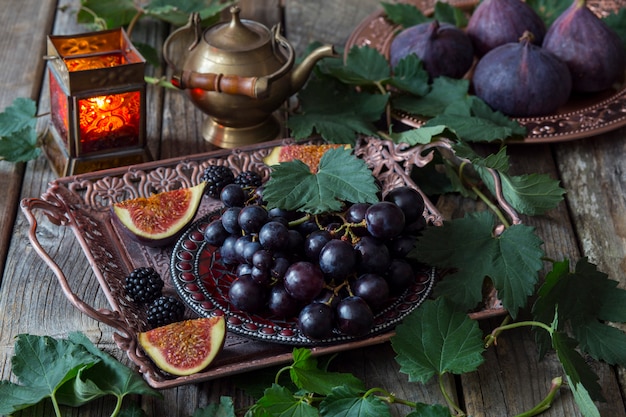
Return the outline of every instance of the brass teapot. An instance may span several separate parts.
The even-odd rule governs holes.
[[[318,47],[295,68],[295,51],[290,43],[280,34],[280,25],[274,26],[271,30],[257,22],[239,18],[239,7],[230,7],[231,18],[229,22],[221,22],[202,31],[198,13],[192,14],[187,24],[171,34],[164,43],[163,52],[166,61],[174,70],[171,81],[177,87],[184,90],[194,104],[208,116],[203,125],[203,137],[214,145],[224,148],[233,148],[274,139],[278,137],[281,131],[280,123],[273,114],[291,96],[302,88],[319,59],[335,55],[334,48],[330,45]]]

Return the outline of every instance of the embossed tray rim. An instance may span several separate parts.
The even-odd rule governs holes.
[[[616,130],[626,125],[626,73],[623,81],[616,90],[603,92],[595,94],[589,98],[569,102],[555,114],[535,117],[515,118],[519,123],[527,128],[528,135],[520,140],[510,140],[507,144],[531,144],[564,142],[586,138]],[[346,55],[351,47],[367,45],[376,49],[388,58],[389,50],[393,32],[399,27],[386,20],[384,10],[380,9],[370,14],[353,30],[345,45]],[[423,120],[406,112],[394,111],[393,116],[399,121],[411,127],[418,128],[423,124]],[[615,1],[609,0],[589,1],[589,7],[599,14],[615,9]],[[402,1],[415,5],[427,15],[432,13],[436,0],[421,0],[417,1]],[[470,9],[479,2],[475,0],[448,0],[449,3],[463,9]]]
[[[47,191],[39,198],[22,199],[21,208],[30,223],[29,238],[36,252],[55,274],[66,297],[78,309],[90,317],[114,328],[113,340],[136,366],[150,386],[160,389],[195,383],[289,362],[293,346],[266,343],[229,334],[225,348],[212,365],[200,373],[183,377],[172,377],[160,371],[138,346],[136,334],[145,326],[145,316],[123,293],[123,279],[133,268],[150,263],[161,273],[166,283],[165,292],[176,293],[167,276],[171,246],[163,249],[151,249],[123,238],[110,220],[110,204],[115,201],[196,184],[208,163],[237,165],[240,170],[247,169],[253,158],[257,164],[274,146],[295,142],[291,139],[282,139],[235,150],[223,150],[60,178],[51,182]],[[70,280],[37,238],[38,219],[34,214],[39,211],[56,226],[65,226],[71,228],[92,269],[111,308],[96,308],[82,300],[72,287]],[[354,150],[366,160],[379,161],[383,159],[393,165],[391,169],[379,166],[373,169],[385,186],[393,187],[408,180],[407,170],[398,167],[403,163],[418,167],[423,166],[431,157],[427,151],[431,145],[408,150],[379,139],[369,138]],[[335,345],[311,347],[314,355],[334,353],[385,342],[393,335],[393,330],[366,339],[344,342]],[[485,308],[470,314],[473,318],[480,319],[506,313],[493,292],[485,295]],[[434,224],[440,224],[442,217],[426,197],[427,219]],[[211,209],[211,204],[203,204],[196,218]],[[447,149],[445,142],[437,145]],[[515,213],[509,213],[516,222]]]

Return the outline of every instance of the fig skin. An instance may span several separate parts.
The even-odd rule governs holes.
[[[491,50],[506,43],[517,42],[526,31],[532,32],[535,38],[533,42],[540,46],[546,33],[546,28],[545,24],[538,14],[527,4],[521,0],[483,0],[476,8],[469,19],[466,31],[473,44],[477,56],[481,57]]]
[[[474,52],[472,44],[465,32],[451,24],[435,21],[422,23],[405,29],[395,36],[390,47],[390,66],[395,67],[400,60],[410,54],[416,54],[422,62],[431,79],[440,76],[446,76],[452,78],[462,78],[472,66],[474,59]]]
[[[585,0],[576,0],[551,25],[544,39],[542,46],[554,54],[567,64],[572,75],[573,91],[587,93],[599,92],[608,89],[623,76],[625,63],[625,52],[618,35],[587,7]]]
[[[529,117],[546,115],[553,113],[568,100],[571,93],[571,76],[566,64],[551,53],[530,42],[531,34],[527,32],[519,42],[505,44],[494,49],[486,54],[476,65],[472,81],[475,94],[493,108],[511,117]]]

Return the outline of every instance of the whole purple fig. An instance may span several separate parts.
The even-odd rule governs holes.
[[[527,31],[519,41],[502,45],[488,52],[476,65],[472,80],[475,95],[482,99],[492,108],[512,117],[526,117],[546,115],[553,113],[561,106],[567,102],[571,92],[571,76],[566,64],[548,51],[531,43],[532,35]]]
[[[473,65],[474,54],[471,42],[464,31],[451,24],[435,21],[420,24],[404,29],[394,38],[390,47],[390,62],[393,68],[403,58],[410,54],[415,54],[419,57],[430,77],[447,76],[453,78],[462,78]]]
[[[545,24],[538,14],[527,4],[521,0],[483,0],[476,8],[469,19],[466,31],[473,43],[477,56],[482,56],[492,49],[503,44],[518,41],[525,31],[530,31],[534,36],[534,43],[540,46],[546,32]]]
[[[607,89],[623,76],[625,61],[625,51],[616,33],[610,28],[586,6],[586,0],[575,0],[572,5],[557,18],[550,27],[544,39],[542,46],[554,54],[567,64],[571,72],[574,92],[597,92]]]

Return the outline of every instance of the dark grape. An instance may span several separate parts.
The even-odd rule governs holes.
[[[387,281],[379,274],[367,273],[360,276],[350,285],[354,295],[360,297],[365,300],[372,309],[375,310],[381,307],[388,300],[390,291]]]
[[[263,285],[267,285],[271,283],[271,278],[270,271],[257,268],[257,267],[253,266],[250,275],[252,279],[258,283]]]
[[[268,218],[267,211],[263,207],[256,205],[250,205],[242,208],[239,214],[238,219],[239,224],[242,230],[247,233],[251,234],[255,234],[259,232],[263,225],[267,222]]]
[[[325,244],[319,254],[319,266],[323,273],[328,275],[329,277],[337,279],[345,279],[352,271],[353,273],[356,263],[356,253],[353,247],[349,242],[338,239],[334,239]]]
[[[305,239],[299,231],[293,229],[289,229],[289,234],[288,247],[290,252],[295,255],[299,256],[304,254],[304,243]]]
[[[234,245],[234,248],[238,262],[245,262],[245,249],[248,244],[252,242],[252,235],[245,235],[237,238],[237,239]]]
[[[257,283],[250,276],[242,276],[233,281],[229,289],[229,301],[238,309],[250,313],[255,313],[261,311],[267,303],[267,292],[265,287]]]
[[[408,288],[415,279],[415,273],[410,263],[402,259],[393,259],[386,276],[389,287],[392,294],[398,294]]]
[[[396,258],[403,258],[411,252],[415,245],[416,237],[407,235],[401,235],[387,242],[387,246],[391,255]]]
[[[307,337],[314,340],[324,339],[331,336],[334,325],[334,320],[333,309],[328,305],[323,303],[315,302],[306,305],[301,311],[298,318],[298,323],[300,331]]]
[[[389,250],[385,244],[380,240],[370,236],[364,236],[354,245],[355,252],[357,256],[357,266],[359,271],[364,272],[383,272],[387,270],[391,261]]]
[[[225,239],[231,235],[224,227],[221,219],[217,219],[210,222],[207,226],[204,231],[204,238],[207,243],[214,246],[223,246]]]
[[[278,256],[274,258],[270,271],[270,274],[273,279],[283,279],[286,272],[291,264],[290,260],[282,256]]]
[[[327,231],[318,229],[307,236],[304,240],[304,253],[307,259],[314,262],[318,261],[320,253],[322,249],[332,238],[331,234]]]
[[[423,197],[418,191],[413,188],[406,186],[398,187],[391,190],[385,196],[384,201],[388,201],[397,205],[403,212],[405,216],[405,222],[410,223],[423,216],[425,204]]]
[[[225,186],[220,193],[220,199],[226,207],[241,207],[245,205],[246,196],[244,191],[240,185],[234,183]]]
[[[403,233],[411,235],[419,235],[423,230],[426,226],[427,222],[425,217],[423,215],[413,222],[406,224]]]
[[[341,300],[336,308],[336,320],[338,329],[343,333],[350,336],[362,336],[366,334],[371,330],[374,320],[374,316],[372,310],[362,297],[351,296]]]
[[[273,251],[280,251],[287,248],[289,243],[289,230],[286,225],[274,220],[264,224],[261,228],[258,235],[260,244],[266,249]]]
[[[269,310],[275,315],[281,317],[288,318],[293,316],[297,316],[302,305],[286,291],[282,283],[278,283],[271,287],[268,304]]]
[[[350,206],[346,211],[345,217],[347,222],[354,223],[358,223],[362,222],[365,218],[365,214],[367,210],[372,204],[366,203],[355,203]]]
[[[237,254],[235,249],[235,245],[237,241],[237,236],[230,235],[226,238],[224,242],[220,248],[220,252],[221,258],[223,263],[227,265],[233,265],[238,263],[238,259]]]
[[[237,266],[236,271],[236,275],[239,277],[246,275],[251,275],[252,271],[252,266],[246,263],[242,263]]]
[[[296,226],[296,230],[302,234],[303,236],[307,236],[312,233],[320,230],[320,228],[317,223],[312,218],[301,223]]]
[[[252,265],[253,263],[253,258],[254,254],[260,250],[262,250],[262,246],[261,245],[258,241],[254,240],[253,240],[244,245],[242,254],[243,256],[243,261],[248,264]]]
[[[273,257],[272,252],[264,249],[261,249],[254,254],[252,260],[252,264],[256,267],[263,270],[268,270],[271,268],[273,261]]]
[[[323,274],[319,267],[311,262],[300,261],[290,265],[284,276],[284,282],[285,288],[290,295],[298,300],[305,301],[309,301],[316,297],[321,291],[325,283]]]
[[[382,239],[390,239],[399,235],[402,231],[405,225],[405,220],[403,211],[398,206],[390,202],[385,201],[376,203],[367,209],[366,214],[367,231],[373,236]]]
[[[238,219],[239,214],[242,208],[240,207],[228,207],[223,213],[221,219],[224,229],[231,234],[241,234],[241,227],[239,226]]]

